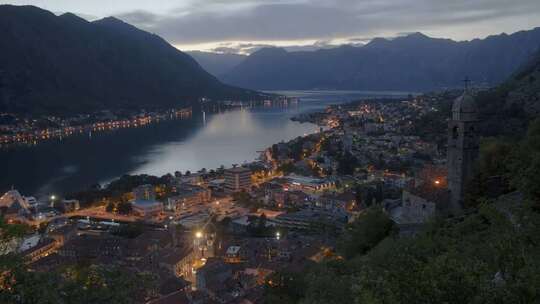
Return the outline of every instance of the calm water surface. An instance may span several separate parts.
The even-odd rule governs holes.
[[[275,143],[316,131],[319,127],[308,123],[301,124],[290,120],[293,115],[324,109],[328,105],[364,98],[373,97],[403,96],[408,93],[341,91],[285,91],[278,93],[289,96],[300,97],[301,101],[298,105],[291,105],[287,107],[266,107],[237,110],[212,114],[194,113],[192,117],[184,120],[174,120],[151,124],[140,128],[134,128],[74,136],[58,140],[47,141],[34,146],[12,148],[0,151],[0,190],[5,191],[13,186],[18,189],[25,195],[40,195],[73,191],[83,189],[96,182],[105,183],[124,174],[145,174],[161,175],[178,170],[185,172],[186,170],[197,171],[203,168],[209,169],[252,161],[258,157],[258,152]]]

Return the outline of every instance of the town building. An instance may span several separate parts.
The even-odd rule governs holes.
[[[328,180],[304,176],[300,176],[292,174],[286,177],[287,182],[285,186],[286,186],[287,190],[297,190],[310,192],[314,192],[327,190],[331,190],[335,188],[335,182]]]
[[[144,200],[151,201],[155,200],[156,196],[155,190],[154,186],[153,186],[149,184],[144,184],[146,185],[141,185],[133,189],[133,193],[135,200]]]
[[[70,200],[62,200],[62,204],[65,211],[68,212],[76,211],[80,209],[80,202],[77,200],[72,199]]]
[[[252,182],[251,181],[251,171],[249,168],[241,167],[234,167],[226,170],[224,175],[225,179],[225,190],[230,193],[238,192],[243,191],[249,191],[251,187]]]
[[[21,253],[22,256],[25,257],[26,261],[30,263],[34,262],[40,259],[49,255],[55,251],[56,247],[56,240],[49,238],[44,238],[39,241],[37,245],[22,252]]]
[[[13,189],[3,194],[0,198],[0,213],[7,219],[25,218],[31,214],[31,207],[26,198],[21,195],[17,190]]]
[[[197,204],[202,204],[210,202],[211,198],[211,190],[207,188],[199,186],[187,184],[177,186],[177,192],[178,194],[167,199],[166,209],[170,211],[179,212],[183,209],[190,207]]]
[[[382,204],[384,209],[388,214],[390,218],[398,227],[401,235],[415,235],[421,228],[427,222],[447,206],[449,199],[449,192],[447,188],[434,184],[428,183],[424,183],[417,187],[408,188],[403,190],[401,199],[391,200],[390,199],[384,200]]]
[[[226,280],[232,277],[232,267],[228,264],[224,263],[221,259],[212,258],[207,261],[205,265],[198,269],[196,273],[196,286],[197,290],[208,292],[212,293],[211,297],[215,297],[215,293],[218,289],[223,288]]]
[[[294,230],[318,230],[327,225],[332,225],[338,228],[343,227],[348,221],[348,217],[346,214],[330,212],[325,210],[317,209],[309,209],[302,209],[296,212],[280,214],[274,218],[269,218],[268,221],[276,225],[276,226]]]
[[[133,190],[133,194],[135,199],[131,202],[134,214],[138,216],[145,218],[149,218],[156,217],[161,215],[163,211],[163,203],[155,200],[155,196],[156,198],[154,187],[151,185],[142,185],[137,187]]]

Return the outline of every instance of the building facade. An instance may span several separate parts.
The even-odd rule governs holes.
[[[238,192],[243,191],[249,191],[251,187],[251,171],[249,168],[241,167],[233,167],[233,168],[226,170],[224,175],[225,179],[225,190],[230,193]]]

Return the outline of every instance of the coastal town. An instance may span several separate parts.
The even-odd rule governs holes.
[[[5,112],[0,112],[0,149],[7,148],[17,145],[36,145],[47,140],[57,139],[61,140],[68,136],[118,130],[118,129],[142,127],[154,123],[167,120],[191,118],[193,111],[193,107],[149,110],[105,110],[87,114],[69,115],[62,117],[50,115],[35,115],[31,116]],[[222,101],[214,101],[209,99],[201,98],[197,105],[198,109],[209,113],[225,111],[244,107],[267,106],[280,106],[298,103],[298,99],[279,96],[273,96],[273,98],[247,101],[236,101],[232,100]]]
[[[11,113],[0,113],[0,148],[7,147],[16,144],[20,144],[35,145],[44,140],[59,139],[78,134],[116,130],[118,129],[144,126],[153,122],[157,122],[170,119],[179,119],[190,117],[192,112],[192,108],[183,108],[181,109],[173,109],[165,111],[151,111],[153,112],[142,111],[134,113],[133,111],[114,113],[110,111],[102,111],[97,113],[80,115],[72,117],[68,117],[44,116],[31,118]]]
[[[449,204],[445,143],[447,130],[420,133],[416,129],[424,116],[436,115],[449,96],[423,95],[400,100],[382,100],[360,101],[327,107],[324,111],[293,118],[319,124],[318,132],[273,145],[262,152],[259,160],[229,168],[204,169],[197,172],[172,172],[161,177],[143,175],[123,177],[107,185],[68,195],[52,194],[44,200],[26,196],[13,189],[0,196],[0,207],[6,222],[25,224],[33,228],[27,236],[13,241],[2,250],[20,252],[34,271],[45,272],[86,261],[96,265],[117,267],[152,278],[138,298],[143,303],[258,303],[267,288],[273,286],[272,275],[284,269],[300,272],[307,267],[324,259],[341,259],[335,249],[337,240],[346,228],[371,207],[378,206],[384,210],[403,236],[414,235],[428,221]]]
[[[219,0],[99,1],[5,0],[0,3],[0,304],[477,304],[540,304],[540,18],[540,0],[503,1],[473,0],[467,1]]]

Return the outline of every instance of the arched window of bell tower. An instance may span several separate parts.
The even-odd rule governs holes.
[[[453,139],[457,139],[459,135],[459,128],[458,126],[454,126],[452,130],[452,137]]]

